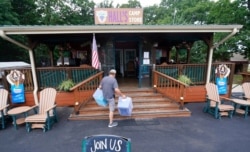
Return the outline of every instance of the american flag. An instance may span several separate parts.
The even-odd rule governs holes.
[[[99,67],[99,60],[98,55],[96,42],[95,35],[93,35],[92,50],[92,67],[95,67],[93,68],[98,69]]]

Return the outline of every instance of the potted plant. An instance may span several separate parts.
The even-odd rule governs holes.
[[[73,79],[68,79],[63,81],[59,84],[58,89],[60,91],[69,91],[71,87],[72,88],[75,84],[72,80]]]

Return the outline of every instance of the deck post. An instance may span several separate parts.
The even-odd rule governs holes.
[[[213,47],[210,47],[209,52],[209,56],[208,60],[207,71],[206,84],[209,83],[211,74],[212,58],[213,56]]]

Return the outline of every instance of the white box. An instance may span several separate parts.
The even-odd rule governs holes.
[[[120,115],[123,116],[131,116],[133,107],[132,100],[130,97],[126,97],[126,98],[119,97],[118,102],[118,110]]]

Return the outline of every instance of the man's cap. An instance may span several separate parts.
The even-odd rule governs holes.
[[[111,69],[109,73],[116,74],[116,70],[115,69]]]

